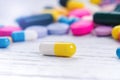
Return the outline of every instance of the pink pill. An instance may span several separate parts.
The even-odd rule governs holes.
[[[76,36],[88,34],[93,30],[94,24],[92,21],[83,20],[72,24],[71,26],[71,30],[74,36],[75,35]]]
[[[91,12],[87,9],[78,9],[71,11],[69,14],[69,16],[73,16],[78,17],[80,18],[84,16],[91,15]]]
[[[11,36],[12,32],[16,31],[20,31],[22,29],[19,27],[8,26],[4,26],[6,27],[0,28],[0,36]]]
[[[112,31],[112,26],[99,26],[95,28],[94,31],[93,31],[96,36],[101,36],[99,37],[106,36],[110,36]]]

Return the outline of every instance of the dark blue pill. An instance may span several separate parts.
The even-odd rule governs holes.
[[[24,29],[30,26],[40,25],[44,25],[45,26],[50,24],[54,22],[53,16],[50,14],[40,14],[38,15],[34,15],[26,17],[19,18],[16,20],[18,24],[23,28],[21,29]]]

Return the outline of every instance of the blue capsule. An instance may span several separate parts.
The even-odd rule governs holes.
[[[117,48],[116,53],[117,57],[120,58],[120,48]]]
[[[10,39],[7,37],[0,37],[0,48],[7,48],[10,44]]]
[[[30,41],[37,40],[38,36],[37,32],[33,30],[27,30],[23,31],[17,31],[13,32],[11,36],[12,36],[13,42],[17,42]]]

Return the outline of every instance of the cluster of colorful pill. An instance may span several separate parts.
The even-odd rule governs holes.
[[[118,41],[120,38],[120,33],[119,26],[115,26],[118,25],[120,25],[120,19],[119,21],[120,15],[119,11],[120,11],[119,5],[117,5],[113,12],[101,12],[100,13],[101,9],[99,6],[88,3],[84,3],[84,0],[59,0],[61,5],[64,7],[55,7],[57,8],[51,7],[45,7],[45,8],[41,13],[41,14],[34,15],[23,17],[21,17],[17,19],[16,20],[20,27],[13,27],[15,28],[9,27],[9,28],[4,27],[0,29],[0,36],[4,36],[5,37],[0,37],[1,42],[9,42],[9,44],[0,44],[3,46],[0,46],[2,48],[3,48],[7,47],[10,43],[10,38],[5,36],[9,36],[11,37],[13,42],[19,42],[35,40],[39,38],[42,38],[47,36],[48,35],[63,35],[67,34],[71,31],[74,36],[80,36],[88,34],[92,32],[97,36],[110,36],[112,33],[113,38],[117,39]],[[54,55],[59,56],[70,57],[75,53],[76,49],[75,44],[71,43],[64,42],[60,42],[52,43],[54,42],[48,43],[50,42],[40,43],[40,51],[45,55]],[[107,2],[100,0],[91,0],[92,3],[96,3],[100,5]],[[46,49],[47,46],[48,48],[48,50],[44,50]],[[107,0],[109,1],[111,0]]]
[[[110,4],[117,3],[117,4],[120,3],[120,0],[90,0],[91,3],[96,4],[102,6]]]

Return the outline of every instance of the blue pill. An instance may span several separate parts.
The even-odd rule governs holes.
[[[50,14],[38,14],[40,15],[35,15],[24,17],[19,18],[16,20],[19,25],[20,25],[22,29],[24,29],[30,26],[39,25],[45,25],[45,26],[50,24],[54,22],[53,16]]]
[[[7,37],[0,37],[0,48],[7,48],[10,44],[10,39]]]
[[[69,25],[70,25],[80,20],[79,18],[73,17],[69,17]]]
[[[58,20],[58,22],[63,23],[69,24],[69,19],[67,17],[63,16],[61,16]]]
[[[50,24],[48,27],[48,33],[51,35],[63,35],[68,33],[69,32],[69,28],[70,28],[68,24],[60,23],[52,23],[54,24]]]
[[[120,48],[117,48],[116,53],[117,57],[120,58]]]

